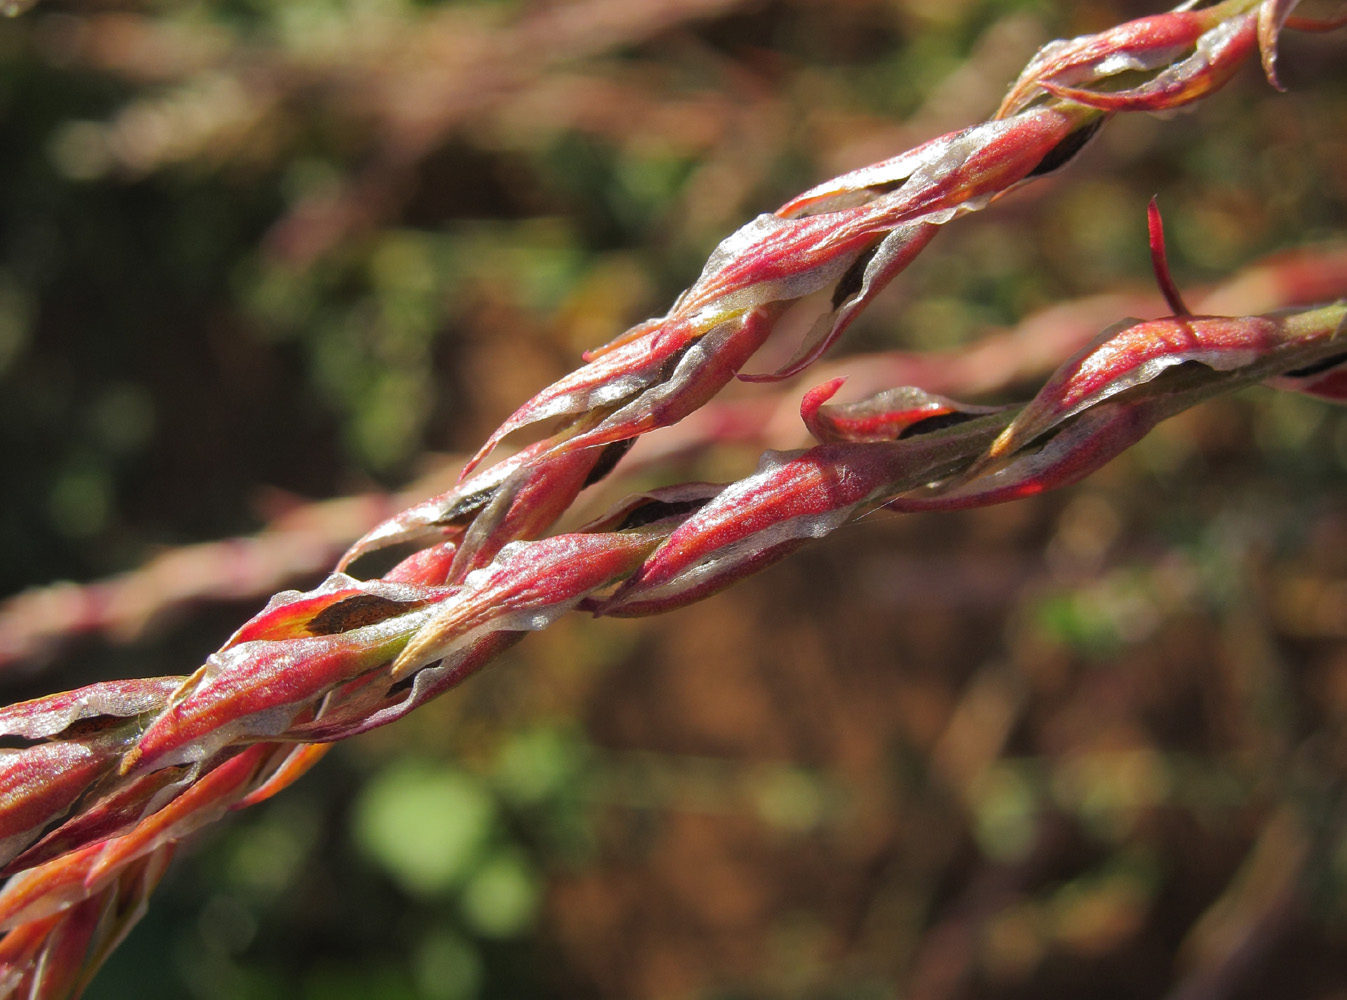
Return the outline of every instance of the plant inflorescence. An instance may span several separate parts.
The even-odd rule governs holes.
[[[1256,383],[1336,401],[1347,399],[1346,303],[1339,301],[1250,316],[1193,315],[1168,275],[1158,210],[1151,208],[1151,247],[1171,316],[1113,327],[1064,362],[1028,403],[1020,406],[969,405],[914,387],[893,388],[847,404],[830,403],[844,380],[833,378],[802,394],[800,417],[817,444],[804,450],[765,453],[755,473],[733,483],[681,483],[638,493],[579,529],[554,533],[582,490],[615,472],[638,437],[688,418],[732,380],[776,381],[796,375],[821,357],[868,304],[951,222],[1066,166],[1116,114],[1184,108],[1222,86],[1256,52],[1275,87],[1277,39],[1282,30],[1332,28],[1339,23],[1296,18],[1291,0],[1226,0],[1195,4],[1043,48],[1014,83],[993,118],[819,185],[727,237],[667,314],[639,325],[586,356],[586,364],[532,397],[491,435],[450,490],[396,514],[358,540],[319,588],[279,593],[191,675],[100,683],[0,710],[0,732],[17,743],[0,762],[0,860],[11,880],[0,895],[0,992],[33,997],[73,996],[140,915],[178,840],[229,811],[264,800],[296,779],[334,742],[393,722],[461,682],[520,639],[575,610],[608,617],[655,614],[702,599],[871,511],[945,511],[1005,502],[1077,482],[1138,441],[1159,422],[1212,397]],[[770,375],[744,370],[796,304],[819,312],[797,352]],[[415,547],[414,553],[374,580],[356,574],[366,555],[391,546]],[[541,427],[542,435],[494,465],[486,462],[507,438]]]

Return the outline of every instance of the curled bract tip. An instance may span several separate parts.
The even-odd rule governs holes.
[[[1153,270],[1159,287],[1174,316],[1192,316],[1191,310],[1187,307],[1173,278],[1169,266],[1162,218],[1156,197],[1151,197],[1147,210],[1149,243]]]
[[[1280,81],[1277,70],[1277,46],[1280,32],[1290,14],[1298,4],[1300,0],[1266,0],[1258,10],[1257,31],[1262,68],[1269,83],[1279,91],[1286,91],[1285,87]]]

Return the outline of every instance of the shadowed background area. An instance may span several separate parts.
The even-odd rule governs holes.
[[[945,515],[871,516],[706,603],[652,620],[565,619],[415,716],[341,746],[296,787],[186,846],[143,922],[96,980],[88,996],[492,998],[910,998],[1347,996],[1347,414],[1302,397],[1254,390],[1182,415],[1078,488],[1005,507]],[[1157,10],[1141,2],[1014,0],[479,0],[217,0],[169,3],[49,0],[0,30],[0,594],[159,566],[121,597],[50,589],[24,620],[66,608],[111,621],[77,641],[0,648],[6,702],[107,677],[189,673],[277,588],[307,585],[419,475],[440,483],[515,406],[619,331],[668,307],[721,237],[815,182],[985,117],[1038,45]],[[840,351],[957,351],[1062,301],[1118,291],[1117,309],[1167,311],[1150,287],[1144,205],[1158,191],[1177,279],[1186,290],[1219,283],[1278,249],[1343,246],[1347,231],[1347,63],[1342,35],[1284,35],[1280,96],[1253,66],[1190,115],[1118,118],[1066,171],[948,229],[846,336]],[[765,446],[795,446],[794,400],[822,377],[806,372],[766,427],[766,410],[694,453],[671,442],[621,485],[742,477]],[[1051,356],[1002,372],[963,368],[932,389],[993,400],[1026,398]],[[791,354],[789,335],[749,367],[765,371]],[[739,385],[729,391],[746,406],[779,390]],[[255,542],[194,546],[271,527]]]

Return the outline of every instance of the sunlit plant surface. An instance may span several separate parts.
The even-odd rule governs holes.
[[[25,183],[71,194],[44,213],[17,197],[4,364],[32,430],[78,423],[89,437],[39,483],[45,525],[73,549],[130,550],[117,485],[155,447],[158,406],[135,372],[182,378],[167,347],[116,350],[92,403],[58,391],[75,376],[51,338],[90,305],[57,293],[78,269],[83,201],[124,197],[137,223],[165,211],[180,246],[100,272],[114,325],[192,314],[236,385],[279,402],[265,417],[236,389],[213,408],[193,399],[197,434],[165,450],[167,496],[201,507],[185,486],[225,465],[209,435],[241,413],[283,483],[316,454],[284,402],[314,392],[358,463],[393,475],[440,422],[460,448],[503,391],[547,383],[546,329],[566,347],[610,339],[508,416],[445,492],[407,507],[377,497],[292,510],[257,539],[180,549],[106,584],[23,594],[6,607],[0,654],[19,664],[89,631],[124,635],[185,602],[262,594],[330,560],[339,570],[308,589],[279,592],[192,675],[145,668],[7,708],[0,846],[14,877],[0,897],[6,989],[40,997],[76,992],[141,914],[178,841],[227,812],[271,798],[340,740],[369,733],[347,770],[397,752],[349,804],[297,799],[243,825],[176,961],[190,989],[474,995],[510,992],[828,994],[906,987],[918,995],[1085,988],[1112,962],[1135,968],[1127,989],[1215,990],[1256,949],[1271,976],[1287,941],[1321,958],[1297,966],[1306,989],[1334,968],[1338,835],[1331,787],[1339,576],[1341,434],[1321,401],[1343,398],[1344,249],[1306,240],[1340,231],[1342,175],[1332,172],[1336,38],[1293,62],[1283,51],[1294,33],[1339,28],[1342,17],[1275,0],[1188,5],[1040,48],[985,122],[1004,82],[982,78],[1008,42],[1029,56],[1042,25],[1031,13],[897,8],[882,57],[843,18],[818,40],[808,13],[707,2],[628,8],[594,1],[554,7],[35,13],[11,34],[15,93],[42,80],[125,79],[111,111],[40,127]],[[843,156],[825,176],[887,137],[886,158],[813,187],[727,236],[667,313],[609,339],[661,293],[627,238],[631,229],[676,261],[735,208],[750,216],[797,154]],[[676,613],[663,648],[612,619],[676,611],[834,532],[831,569],[808,565],[774,621],[725,594],[699,619]],[[1159,210],[1107,176],[1183,151],[1221,196],[1173,197],[1178,247],[1227,283],[1186,293],[1170,274]],[[933,128],[897,139],[844,106],[898,69],[945,80],[911,119]],[[1259,58],[1268,83],[1298,69],[1318,108],[1221,115],[1239,69]],[[1091,282],[1128,237],[1160,289],[1092,299],[985,334]],[[1122,474],[1014,515],[961,513],[1074,485],[1180,413]],[[817,362],[847,329],[878,344],[889,325],[929,352]],[[437,720],[385,728],[499,657],[504,679],[473,684]],[[247,964],[267,899],[299,971]],[[340,856],[298,867],[329,835],[331,812],[380,877]],[[1206,428],[1186,410],[1260,383],[1292,403],[1225,403]],[[850,65],[820,77],[810,47],[850,46]],[[770,668],[755,698],[725,679],[754,661]],[[464,221],[496,202],[524,222],[494,228]],[[549,628],[525,658],[548,661],[525,676],[514,643]],[[721,90],[677,80],[700,65],[726,80]],[[386,936],[402,957],[352,966]],[[882,558],[867,540],[888,533],[910,554]],[[1128,124],[1204,102],[1196,119]],[[1233,271],[1278,243],[1297,252]],[[437,360],[441,330],[457,330],[452,360]],[[1216,859],[1191,873],[1184,851]]]

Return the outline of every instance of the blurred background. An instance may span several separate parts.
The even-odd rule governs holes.
[[[1347,412],[1260,389],[1183,414],[1081,486],[1017,505],[951,515],[869,517],[703,605],[647,621],[564,620],[416,716],[341,746],[299,785],[186,844],[147,916],[88,991],[91,998],[698,998],[1347,997]],[[2,676],[7,701],[109,677],[188,673],[281,586],[307,586],[408,482],[440,483],[516,405],[626,326],[665,310],[722,236],[816,182],[987,116],[1037,45],[1157,10],[1145,2],[1017,0],[46,0],[0,30],[0,594],[169,565],[115,629],[11,655]],[[1337,246],[1347,237],[1347,38],[1285,35],[1282,96],[1249,69],[1189,115],[1117,119],[1069,170],[950,227],[849,334],[839,352],[957,350],[1062,301],[1113,290],[1150,297],[1144,204],[1158,191],[1179,284],[1196,290],[1286,247]],[[745,475],[764,443],[750,435],[642,468],[637,484]],[[326,541],[277,557],[287,523],[320,519]],[[202,575],[166,615],[152,590]],[[1026,398],[1036,384],[1022,374],[1000,378],[1000,398]],[[182,549],[271,527],[261,543]],[[308,504],[346,495],[364,507]]]

